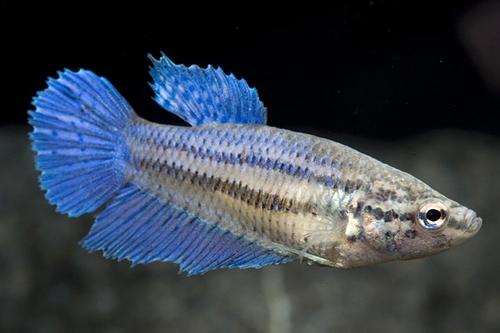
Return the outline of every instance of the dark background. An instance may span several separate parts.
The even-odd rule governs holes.
[[[500,1],[333,1],[329,9],[287,4],[273,10],[271,3],[259,8],[252,2],[239,2],[223,6],[212,2],[205,9],[189,2],[184,9],[165,2],[89,6],[86,1],[70,5],[33,4],[0,0],[0,267],[0,332],[273,332],[500,332],[500,210],[500,168],[498,111],[500,107]],[[110,79],[141,116],[161,123],[183,123],[154,103],[150,92],[147,53],[158,56],[162,50],[176,63],[220,66],[256,86],[269,111],[269,125],[305,131],[339,141],[418,177],[451,198],[477,211],[485,223],[478,234],[461,246],[432,257],[347,270],[316,267],[295,263],[258,270],[222,270],[191,278],[178,274],[175,264],[157,263],[131,268],[127,262],[115,262],[85,251],[77,243],[88,231],[93,219],[91,214],[74,220],[54,212],[38,186],[26,121],[31,98],[57,70],[86,68]]]
[[[463,128],[498,134],[497,117],[500,101],[495,90],[485,88],[486,84],[475,55],[486,49],[491,57],[491,44],[500,35],[487,27],[483,29],[479,45],[467,46],[467,36],[480,28],[484,17],[466,20],[481,1],[411,1],[334,1],[331,7],[317,9],[290,7],[280,9],[255,8],[248,4],[202,9],[150,5],[127,5],[71,8],[26,5],[3,1],[0,8],[0,32],[2,39],[0,62],[4,94],[1,122],[5,124],[24,124],[31,97],[45,86],[45,79],[63,68],[86,68],[108,78],[129,101],[139,114],[151,120],[180,124],[178,119],[162,111],[151,99],[147,54],[158,56],[162,50],[176,63],[205,65],[212,64],[247,80],[251,86],[256,86],[269,112],[269,123],[275,126],[293,128],[314,128],[365,136],[393,139],[437,128]]]

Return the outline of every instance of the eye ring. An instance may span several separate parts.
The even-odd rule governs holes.
[[[448,220],[448,210],[446,206],[440,202],[427,202],[421,206],[418,212],[417,216],[418,224],[426,230],[434,231],[439,230],[445,226]]]

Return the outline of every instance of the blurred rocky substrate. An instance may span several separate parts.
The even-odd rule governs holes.
[[[498,138],[474,133],[443,130],[393,142],[355,139],[337,135],[331,137],[417,176],[445,194],[474,209],[483,217],[483,228],[476,237],[457,248],[430,258],[404,262],[397,262],[350,270],[313,267],[296,263],[259,270],[240,270],[217,271],[189,278],[178,274],[175,265],[161,263],[130,268],[128,263],[106,260],[98,254],[88,254],[78,246],[78,240],[84,236],[92,221],[91,215],[74,220],[60,215],[47,203],[38,187],[26,127],[2,127],[0,131],[0,266],[0,332],[312,332],[374,331],[387,332],[500,332],[500,142]]]

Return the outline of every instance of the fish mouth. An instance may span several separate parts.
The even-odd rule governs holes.
[[[466,213],[466,227],[465,232],[471,236],[477,233],[480,229],[482,225],[482,218],[478,216],[477,215],[474,211],[470,210]]]
[[[474,217],[469,224],[469,226],[466,231],[468,233],[472,235],[476,234],[480,229],[482,225],[482,218],[478,217]]]

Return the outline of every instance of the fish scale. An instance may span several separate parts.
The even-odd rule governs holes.
[[[187,274],[200,274],[218,268],[260,268],[267,265],[285,263],[300,258],[312,263],[336,267],[353,267],[392,260],[417,258],[439,252],[475,235],[481,225],[481,219],[471,210],[447,198],[416,178],[339,143],[309,135],[267,126],[267,112],[256,91],[233,75],[226,75],[220,68],[176,65],[164,55],[160,60],[153,59],[151,71],[155,100],[160,106],[184,119],[190,126],[173,126],[152,123],[140,118],[126,101],[107,80],[87,70],[60,72],[58,79],[49,79],[48,86],[33,99],[35,110],[29,113],[33,131],[30,135],[36,155],[36,164],[41,173],[40,182],[48,200],[60,212],[75,216],[97,211],[95,222],[81,244],[90,251],[102,251],[106,257],[129,261],[134,265],[160,261],[176,263]]]
[[[312,228],[317,217],[304,210],[307,206],[315,206],[314,198],[308,194],[331,190],[317,180],[314,174],[308,176],[312,179],[300,178],[280,171],[280,163],[253,163],[241,155],[253,155],[255,160],[267,161],[271,159],[288,163],[295,169],[314,169],[316,165],[312,160],[298,160],[291,155],[295,148],[294,142],[300,140],[289,133],[280,133],[279,129],[262,127],[244,128],[237,126],[223,126],[219,128],[184,128],[157,125],[139,120],[129,128],[128,140],[132,159],[142,160],[139,164],[135,163],[136,168],[128,171],[128,177],[135,183],[147,189],[213,223],[221,226],[239,235],[244,235],[267,243],[280,242],[287,246],[300,244],[305,241],[297,229],[295,216],[301,216],[301,225],[308,224]],[[294,203],[293,207],[284,206],[277,208],[271,205],[273,195],[276,201]],[[288,143],[281,139],[281,144],[278,148],[272,138],[281,137],[287,134],[291,137]],[[305,186],[304,182],[316,189],[309,191],[300,191],[294,190]],[[207,145],[214,154],[205,154]],[[216,183],[225,184],[220,188],[213,188]],[[241,135],[241,140],[232,140]],[[160,191],[157,184],[162,184]],[[309,140],[313,146],[315,141]],[[236,163],[236,156],[240,156]],[[200,185],[200,179],[204,179]]]

